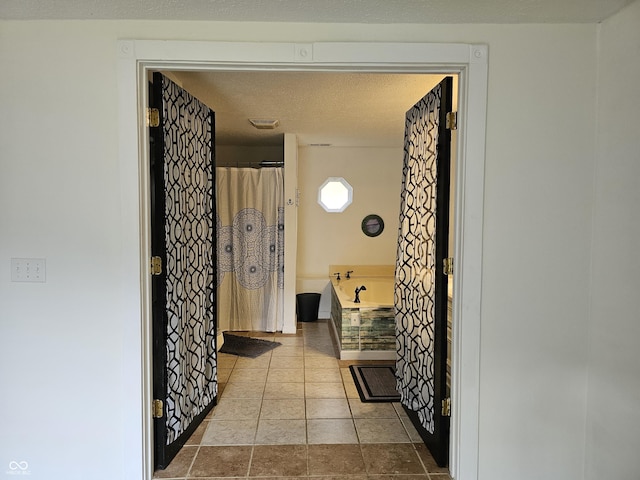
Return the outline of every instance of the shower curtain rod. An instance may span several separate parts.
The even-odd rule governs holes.
[[[243,167],[250,168],[279,167],[284,167],[284,161],[272,161],[264,160],[259,162],[236,162],[222,163],[215,165],[218,167],[234,167],[241,168]]]

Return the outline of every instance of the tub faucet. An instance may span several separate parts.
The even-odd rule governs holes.
[[[360,303],[359,294],[362,291],[366,291],[366,287],[364,285],[358,288],[357,286],[355,289],[355,296],[354,303]]]
[[[341,280],[340,275],[340,273],[334,273],[333,276],[335,276],[337,281]]]
[[[354,272],[351,270],[350,270],[346,272],[346,279],[350,279],[350,277],[351,279],[350,274]]]

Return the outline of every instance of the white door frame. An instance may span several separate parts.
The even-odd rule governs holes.
[[[123,442],[123,467],[128,478],[151,479],[153,472],[151,402],[151,351],[149,177],[148,134],[145,122],[148,71],[153,69],[176,70],[278,70],[411,73],[459,73],[458,136],[456,184],[455,243],[456,272],[454,278],[452,377],[452,411],[450,469],[456,480],[477,480],[478,464],[482,242],[488,59],[488,50],[486,45],[411,43],[285,43],[158,41],[154,40],[124,40],[118,42],[119,158],[123,231],[122,246],[123,320],[127,334],[122,344],[123,362],[129,369],[124,377],[122,414],[125,432],[133,432],[131,424],[139,435],[127,435]]]

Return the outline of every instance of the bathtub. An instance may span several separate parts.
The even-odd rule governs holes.
[[[332,285],[343,308],[361,308],[376,307],[393,308],[394,304],[394,277],[354,277],[350,279],[332,280]],[[355,289],[364,285],[367,289],[360,292],[360,304],[353,303],[355,295]]]
[[[331,281],[331,322],[334,338],[339,348],[340,359],[347,360],[395,360],[395,351],[394,280],[393,275],[381,276],[360,276],[356,275],[349,279],[344,278],[337,280],[334,276]],[[360,292],[360,303],[355,303],[355,288],[365,285],[366,289]]]

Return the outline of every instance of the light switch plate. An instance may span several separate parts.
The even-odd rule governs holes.
[[[358,312],[351,312],[350,315],[350,325],[353,326],[360,326],[360,313]]]
[[[46,282],[46,259],[42,258],[11,258],[11,282]]]

